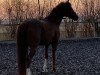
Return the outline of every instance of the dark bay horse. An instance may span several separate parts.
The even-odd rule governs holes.
[[[18,54],[17,52],[18,60],[18,71],[19,75],[31,75],[30,68],[29,70],[30,66],[31,63],[32,59],[32,58],[34,55],[36,51],[37,46],[40,45],[44,45],[45,47],[45,59],[43,69],[44,72],[47,72],[47,66],[48,52],[48,48],[50,44],[52,47],[52,52],[53,66],[52,64],[54,73],[55,71],[55,52],[57,49],[58,42],[60,34],[59,26],[60,26],[61,21],[63,18],[64,17],[68,17],[74,20],[78,20],[78,16],[77,15],[72,8],[71,4],[67,1],[68,2],[63,2],[57,5],[51,12],[48,16],[41,20],[33,19],[24,21],[18,28],[17,33],[17,48],[18,46],[17,50]]]

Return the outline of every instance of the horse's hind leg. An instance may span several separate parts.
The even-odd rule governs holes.
[[[55,67],[55,51],[56,53],[58,43],[54,43],[56,44],[52,44],[52,53],[53,63],[52,68],[53,66],[53,72],[57,71],[56,70]]]
[[[33,57],[36,51],[36,47],[38,46],[32,46],[31,45],[30,50],[27,56],[27,69],[26,73],[28,74],[25,75],[31,75],[30,67],[32,60]]]
[[[45,59],[43,67],[43,72],[48,72],[47,68],[48,62],[47,64],[48,58],[48,46],[50,45],[46,45],[45,48]]]

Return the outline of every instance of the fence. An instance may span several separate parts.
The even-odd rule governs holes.
[[[74,38],[77,38],[75,39],[80,38],[85,38],[96,37],[100,37],[100,22],[93,23],[91,22],[66,22],[68,23],[65,22],[61,24],[60,28],[60,32],[61,36],[60,34],[60,39]]]
[[[15,40],[16,38],[16,34],[17,26],[19,25],[0,25],[0,41],[11,40]]]
[[[95,37],[99,37],[100,35],[100,23],[98,22],[94,23],[84,22],[62,22],[60,26],[60,39],[74,38],[78,39],[76,38],[84,38]],[[0,41],[7,40],[15,40],[16,38],[16,30],[18,26],[19,25],[0,25]]]

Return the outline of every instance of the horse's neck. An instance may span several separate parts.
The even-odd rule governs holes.
[[[45,18],[45,19],[49,20],[48,21],[53,23],[57,25],[61,25],[60,24],[62,20],[63,16],[57,13],[52,13]]]

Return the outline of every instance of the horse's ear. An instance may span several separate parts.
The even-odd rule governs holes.
[[[70,0],[67,0],[65,3],[69,5],[71,5],[70,2]]]
[[[64,3],[67,4],[69,6],[71,6],[71,2],[70,4],[69,0],[68,0]]]
[[[71,1],[69,0],[65,1],[67,2]]]

